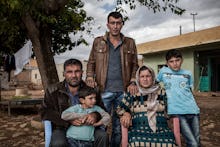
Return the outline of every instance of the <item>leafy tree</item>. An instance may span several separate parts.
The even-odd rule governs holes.
[[[22,47],[25,41],[29,39],[31,40],[33,46],[33,50],[36,57],[44,88],[53,83],[58,82],[58,77],[53,57],[56,54],[58,54],[67,50],[71,50],[73,46],[83,43],[87,44],[81,35],[76,42],[72,41],[69,37],[69,34],[72,33],[76,34],[79,31],[85,31],[89,33],[92,27],[84,27],[84,24],[90,24],[94,18],[88,17],[83,7],[84,3],[79,0],[0,0],[0,22],[1,23],[0,28],[0,55],[5,54],[12,54]],[[121,8],[121,4],[124,3],[130,6],[130,9],[135,9],[137,4],[138,3],[145,6],[149,9],[152,9],[155,13],[161,11],[161,10],[165,11],[169,8],[174,14],[181,15],[185,10],[180,8],[176,6],[177,0],[117,0],[116,11],[125,11]]]
[[[19,49],[20,49],[26,40],[30,39],[32,43],[34,53],[36,57],[44,88],[45,87],[53,83],[58,82],[58,77],[53,57],[55,53],[59,53],[63,52],[67,49],[71,50],[73,46],[78,45],[86,42],[81,35],[76,42],[72,42],[69,36],[70,32],[75,34],[79,31],[89,31],[91,28],[85,28],[83,24],[92,21],[92,18],[86,16],[86,12],[82,9],[84,4],[79,0],[13,0],[1,0],[0,3],[0,24],[1,22],[0,31],[0,38],[1,42],[0,46],[1,50],[0,49],[1,54],[10,54],[14,53]]]
[[[154,13],[162,11],[167,11],[165,10],[169,9],[175,14],[180,15],[186,10],[184,9],[183,9],[177,6],[176,3],[178,3],[179,0],[117,0],[117,4],[119,7],[117,8],[121,9],[120,5],[124,3],[128,5],[129,5],[131,10],[136,8],[137,3],[142,4],[140,5],[146,6],[149,10],[153,10]]]

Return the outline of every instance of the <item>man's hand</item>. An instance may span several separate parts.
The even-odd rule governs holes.
[[[95,88],[97,85],[97,84],[93,78],[91,77],[87,77],[86,80],[86,84],[91,87]]]
[[[120,119],[121,124],[126,128],[128,128],[131,124],[131,117],[130,113],[127,112],[126,111]]]
[[[138,86],[137,88],[136,84],[132,83],[127,87],[127,91],[132,95],[137,95],[138,91]]]
[[[75,119],[69,122],[71,123],[71,124],[75,126],[82,126],[83,125],[82,120],[82,118],[77,118],[79,119]]]
[[[89,125],[93,125],[97,122],[98,116],[97,117],[98,113],[97,115],[98,112],[93,112],[88,114],[84,116],[82,117],[84,118],[78,118],[71,121],[69,122],[73,125],[76,126]]]
[[[82,119],[82,123],[88,125],[92,125],[97,121],[96,116],[96,114],[94,113],[89,113],[91,114],[88,114]]]

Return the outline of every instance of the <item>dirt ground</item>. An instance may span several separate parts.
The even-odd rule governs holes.
[[[43,129],[37,129],[31,125],[31,120],[37,117],[38,113],[36,109],[12,109],[12,115],[9,117],[7,114],[7,110],[2,110],[1,108],[0,113],[0,147],[14,147],[18,146],[27,147],[44,147],[44,134]],[[201,110],[200,118],[200,122],[201,140],[202,147],[215,147],[220,146],[220,122],[219,124],[220,118],[220,96],[212,96],[204,94],[199,94],[201,95],[196,95],[196,99],[199,106]],[[13,95],[10,91],[7,95]],[[40,93],[38,96],[41,96],[42,92],[41,90]],[[184,141],[183,142],[183,146],[185,146]]]

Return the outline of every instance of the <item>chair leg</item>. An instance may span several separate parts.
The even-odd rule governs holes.
[[[178,146],[179,147],[181,147],[181,142],[180,131],[180,127],[179,118],[177,117],[172,118],[173,120],[173,129],[176,142]]]
[[[44,119],[44,123],[45,137],[45,147],[49,147],[51,139],[52,133],[52,126],[51,121],[45,120]]]
[[[122,124],[121,126],[121,130],[122,136],[121,147],[128,147],[128,128],[125,128]]]

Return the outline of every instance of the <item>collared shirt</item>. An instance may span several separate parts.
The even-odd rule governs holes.
[[[120,48],[122,44],[122,41],[120,41],[118,45],[115,48],[113,45],[110,41],[108,38],[107,43],[109,47],[109,58],[108,67],[106,83],[105,90],[106,91],[114,92],[123,91],[123,87],[122,70],[121,59]]]
[[[65,83],[65,87],[67,88],[67,91],[71,101],[71,104],[74,105],[79,104],[79,102],[78,91],[74,96],[70,91],[67,83]]]

